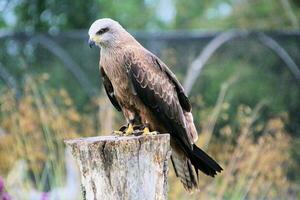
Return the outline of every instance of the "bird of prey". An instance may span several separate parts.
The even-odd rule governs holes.
[[[91,26],[89,30],[89,43],[90,47],[96,45],[101,48],[100,57],[100,70],[105,90],[111,102],[117,110],[122,112],[128,123],[124,132],[125,136],[134,133],[134,126],[142,124],[144,127],[143,134],[151,134],[153,130],[162,133],[169,133],[171,137],[171,142],[172,152],[171,159],[176,175],[180,178],[186,190],[190,191],[198,187],[198,169],[205,174],[213,177],[222,170],[218,163],[198,147],[195,144],[198,138],[197,132],[193,120],[191,104],[182,86],[168,67],[157,57],[145,48],[129,33],[117,22],[108,18],[96,20]]]

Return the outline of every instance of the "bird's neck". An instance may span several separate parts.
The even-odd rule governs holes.
[[[130,47],[137,47],[141,46],[142,47],[140,43],[139,43],[134,39],[135,40],[130,40],[117,42],[110,46],[102,46],[101,49],[100,54],[104,55],[109,55],[111,56],[120,54],[125,53],[123,52],[127,49],[130,49]]]

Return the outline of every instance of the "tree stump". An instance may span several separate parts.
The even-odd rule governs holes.
[[[72,154],[78,164],[81,174],[81,180],[84,199],[91,200],[167,200],[167,184],[168,162],[171,153],[170,146],[170,138],[168,134],[160,134],[153,136],[128,136],[124,137],[114,136],[105,136],[67,140],[64,142],[71,147]]]

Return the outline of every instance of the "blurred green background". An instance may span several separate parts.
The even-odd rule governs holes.
[[[77,137],[110,134],[113,129],[117,129],[124,121],[121,114],[115,112],[103,91],[98,69],[99,49],[89,49],[87,44],[88,36],[87,31],[92,22],[99,18],[108,17],[118,21],[147,48],[161,58],[175,73],[188,92],[192,103],[195,122],[199,132],[198,144],[219,160],[224,169],[222,174],[213,179],[200,175],[201,190],[190,195],[185,192],[170,166],[169,199],[300,199],[300,137],[300,3],[296,0],[155,0],[84,0],[0,0],[0,176],[4,179],[5,191],[14,199],[81,199],[80,185],[76,168],[65,150],[63,139]]]

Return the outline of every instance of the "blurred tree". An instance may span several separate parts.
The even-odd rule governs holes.
[[[296,0],[292,1],[288,0],[272,1],[274,0],[214,0],[212,1],[204,0],[199,3],[199,1],[193,0],[188,0],[184,1],[176,0],[176,5],[177,13],[173,28],[186,29],[196,28],[213,29],[223,29],[235,27],[237,28],[258,29],[299,28],[300,6]]]
[[[136,0],[129,0],[125,1],[119,0],[97,0],[98,4],[100,8],[98,14],[98,18],[110,17],[118,21],[127,28],[134,29],[145,29],[150,21],[153,21],[154,12],[154,8],[146,3],[146,1]]]
[[[76,0],[72,1],[68,0],[50,0],[46,1],[42,0],[22,0],[17,3],[13,1],[7,3],[13,5],[8,8],[13,10],[16,18],[16,24],[12,27],[17,30],[36,31],[45,31],[56,32],[61,30],[80,29],[87,28],[88,25],[92,23],[95,19],[107,17],[113,18],[121,22],[125,26],[130,28],[139,29],[145,28],[150,19],[154,14],[154,8],[143,1],[137,0],[130,0],[126,1],[116,0],[99,0],[95,1],[91,0],[82,1]],[[0,14],[0,25],[4,20],[5,16]]]
[[[299,28],[299,26],[297,18],[299,18],[300,9],[299,5],[294,4],[291,7],[291,2],[288,0],[272,1],[274,0],[253,0],[251,1],[238,1],[238,3],[234,4],[233,9],[233,13],[230,17],[233,26],[244,28],[270,29],[295,28]],[[296,12],[298,16],[296,16]]]
[[[77,0],[22,0],[18,1],[14,0],[8,1],[3,0],[0,4],[0,8],[3,12],[0,15],[0,26],[11,26],[18,30],[41,31],[52,31],[87,28],[88,25],[97,18],[109,17],[118,20],[126,27],[132,29],[200,29],[223,29],[235,27],[237,28],[258,29],[299,28],[300,8],[300,3],[296,0],[281,0],[277,1],[269,0],[203,0],[200,2],[197,0],[188,0],[184,1],[176,0],[171,0],[165,1],[169,4],[174,4],[174,6],[166,6],[166,4],[162,4],[157,0],[130,0],[126,1],[116,0],[98,0],[94,1],[90,0],[83,1]],[[7,13],[13,11],[16,23],[12,24],[6,23],[7,19]],[[171,9],[176,9],[172,13],[171,18],[167,20],[161,18],[163,12],[170,12],[166,9]]]
[[[51,31],[71,29],[77,29],[86,28],[87,24],[92,22],[96,18],[99,7],[95,1],[91,0],[80,1],[60,0],[51,0],[47,1],[41,0],[22,0],[15,8],[15,12],[17,19],[17,23],[15,28],[20,30],[37,31]]]

